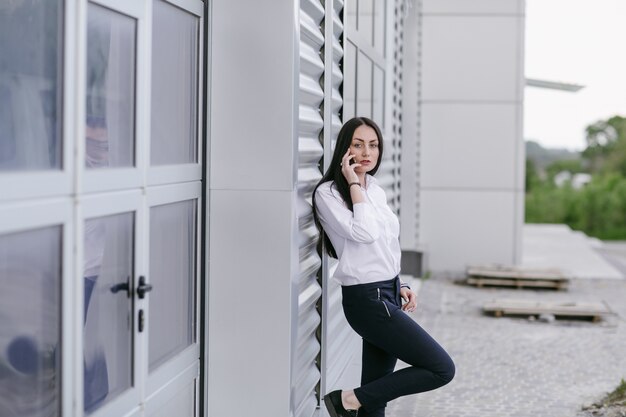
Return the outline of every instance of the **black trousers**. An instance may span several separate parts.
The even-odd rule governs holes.
[[[445,385],[453,379],[455,371],[454,363],[444,349],[413,320],[401,310],[400,281],[398,277],[390,280],[342,287],[344,313],[349,324],[363,339],[362,373],[361,386],[355,389],[355,394],[362,406],[359,412],[359,417],[384,417],[387,402],[401,396],[432,390]],[[397,359],[404,361],[411,366],[394,372]]]

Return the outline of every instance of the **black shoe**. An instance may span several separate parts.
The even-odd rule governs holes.
[[[346,410],[343,406],[341,395],[342,390],[336,390],[324,396],[324,402],[329,413],[331,417],[358,417],[358,410]]]

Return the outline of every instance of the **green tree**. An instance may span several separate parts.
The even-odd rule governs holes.
[[[536,165],[532,159],[526,159],[525,178],[525,190],[527,194],[541,183],[541,182]]]
[[[553,162],[546,167],[546,173],[549,180],[552,181],[555,175],[563,171],[568,171],[573,174],[578,173],[585,172],[582,161],[579,159],[571,159],[569,160],[558,160]]]
[[[545,168],[546,180],[537,179],[533,163],[527,163],[526,221],[536,223],[564,223],[577,230],[583,230],[586,234],[603,239],[626,239],[626,117],[615,116],[595,123],[586,128],[587,147],[582,154],[583,160],[565,160],[561,158],[550,163]],[[558,188],[554,183],[554,176],[561,171],[568,171],[573,174],[581,172],[589,172],[593,175],[591,182],[581,189],[574,189],[570,183]]]
[[[626,239],[626,178],[617,173],[595,175],[590,183],[582,189],[575,189],[568,185],[557,187],[547,181],[533,188],[526,195],[526,222],[533,223],[559,223],[566,224],[574,229],[583,231],[588,235],[604,239]]]
[[[589,167],[592,173],[599,173],[618,172],[626,177],[626,118],[616,115],[606,120],[602,120],[590,125],[586,129],[586,135],[587,147],[583,152],[583,157],[589,161]]]

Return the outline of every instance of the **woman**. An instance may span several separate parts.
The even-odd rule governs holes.
[[[334,276],[342,285],[343,307],[348,324],[363,338],[361,386],[352,390],[334,391],[323,397],[331,417],[384,417],[387,402],[401,396],[435,389],[451,381],[455,371],[454,364],[446,352],[412,319],[402,312],[413,312],[416,306],[416,297],[408,285],[399,281],[400,264],[399,221],[387,204],[385,193],[373,177],[379,167],[383,153],[383,141],[379,127],[368,118],[358,117],[347,121],[340,131],[330,167],[314,191],[313,198],[315,223],[324,234],[325,249],[330,256],[338,259],[339,263]],[[394,372],[397,358],[412,366]]]

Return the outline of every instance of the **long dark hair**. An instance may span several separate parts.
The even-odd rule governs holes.
[[[330,257],[337,258],[337,254],[334,247],[327,235],[323,233],[323,228],[320,223],[315,203],[315,193],[320,185],[331,180],[334,186],[346,204],[349,210],[353,211],[353,203],[351,197],[348,183],[341,171],[341,161],[351,144],[356,129],[363,125],[369,126],[375,131],[378,138],[378,147],[379,153],[378,160],[375,166],[368,174],[373,175],[377,172],[383,157],[383,138],[380,129],[375,122],[368,118],[364,117],[356,117],[347,121],[339,131],[333,157],[328,169],[313,191],[312,203],[315,224],[320,232],[320,236],[317,246],[318,253],[321,254],[323,246]]]

